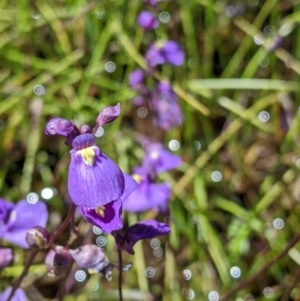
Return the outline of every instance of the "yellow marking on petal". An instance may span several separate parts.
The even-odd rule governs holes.
[[[105,206],[100,206],[96,208],[95,207],[95,212],[102,217],[106,216],[105,215]]]
[[[78,152],[81,156],[85,164],[92,166],[93,166],[95,154],[95,152],[93,148],[94,147],[88,147],[86,148],[78,151]]]
[[[133,174],[132,177],[138,184],[140,184],[142,180],[142,176],[138,174]]]
[[[159,155],[158,151],[153,151],[150,153],[150,157],[153,159],[158,159]]]

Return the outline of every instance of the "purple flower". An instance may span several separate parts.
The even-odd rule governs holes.
[[[12,298],[9,300],[14,301],[27,301],[27,300],[26,296],[24,292],[21,288],[18,288],[14,293]],[[13,287],[9,287],[2,293],[0,293],[0,301],[7,301],[10,295],[12,288]]]
[[[182,162],[180,158],[176,155],[173,154],[164,148],[162,144],[158,143],[154,143],[149,145],[148,145],[146,149],[146,154],[143,161],[142,165],[144,169],[148,169],[152,170],[157,174],[171,170],[180,166]]]
[[[84,125],[79,129],[70,121],[58,118],[54,118],[48,122],[45,132],[48,135],[60,134],[66,137],[66,144],[72,145],[72,150],[70,151],[71,159],[69,168],[68,185],[69,194],[73,202],[79,206],[83,206],[94,209],[119,199],[123,193],[124,189],[124,177],[122,172],[119,167],[96,146],[94,138],[92,134],[96,132],[99,127],[112,122],[120,115],[120,104],[117,105],[104,108],[98,115],[95,126],[92,131],[88,125]]]
[[[8,248],[0,248],[0,269],[2,269],[12,264],[12,263],[14,259],[14,255],[12,249]]]
[[[125,174],[125,189],[121,199],[111,202],[103,206],[101,206],[96,209],[91,209],[87,207],[82,206],[80,207],[82,214],[87,221],[92,224],[100,228],[104,233],[108,234],[116,230],[123,228],[123,222],[121,218],[122,210],[122,198],[126,199],[129,194],[137,187],[137,183],[133,180],[131,176]]]
[[[146,61],[147,61],[149,66],[153,68],[154,67],[163,64],[168,63],[172,65],[179,66],[183,64],[184,62],[184,54],[180,47],[176,42],[172,41],[164,41],[166,42],[152,44],[148,50],[145,55]]]
[[[133,174],[133,178],[139,183],[138,187],[125,199],[124,197],[123,209],[130,212],[141,212],[146,210],[162,208],[166,208],[171,194],[171,191],[169,187],[166,183],[155,183],[147,173],[148,171],[141,167],[136,170],[138,173]]]
[[[144,0],[144,2],[154,7],[156,6],[158,2],[163,1],[161,0]]]
[[[35,204],[31,204],[24,200],[20,201],[16,204],[0,199],[0,238],[4,239],[21,247],[27,249],[28,247],[25,239],[27,231],[35,226],[40,226],[45,227],[48,219],[48,214],[46,206],[43,202],[39,201]]]
[[[129,227],[127,231],[125,236],[126,244],[126,249],[130,254],[134,254],[133,247],[135,243],[141,239],[149,239],[158,236],[170,233],[170,228],[168,224],[158,222],[154,220],[146,220],[141,222],[140,222]]]
[[[145,73],[141,68],[140,70],[139,68],[132,71],[129,76],[129,84],[132,89],[136,90],[140,90],[140,89],[143,85],[145,78]]]
[[[154,121],[155,125],[165,130],[168,130],[177,126],[181,125],[183,117],[180,106],[179,106],[177,97],[169,83],[161,81],[157,83],[156,90],[152,91],[151,104],[150,102],[151,107],[154,112]]]
[[[159,23],[155,15],[148,11],[142,11],[138,17],[138,22],[139,26],[145,29],[145,30],[149,30],[157,28],[159,25]]]

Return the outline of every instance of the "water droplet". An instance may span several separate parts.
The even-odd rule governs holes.
[[[155,269],[152,267],[147,267],[145,270],[145,276],[149,278],[152,278],[155,274]]]
[[[99,227],[95,226],[93,226],[93,232],[94,234],[99,235],[103,233],[103,232]]]
[[[195,147],[198,152],[201,148],[201,143],[199,141],[195,141]]]
[[[230,18],[231,18],[237,15],[237,10],[235,6],[234,5],[231,5],[227,6],[225,11],[227,16]]]
[[[165,23],[165,24],[169,22],[170,20],[170,14],[168,12],[164,11],[159,14],[159,18],[160,22]]]
[[[42,16],[37,12],[33,12],[32,14],[32,18],[37,19],[38,19]]]
[[[197,216],[193,215],[195,216],[192,216],[191,221],[192,226],[194,226],[194,227],[198,224],[198,220]]]
[[[281,218],[277,218],[273,220],[273,224],[274,228],[278,229],[282,229],[284,226],[284,222]]]
[[[263,31],[266,36],[272,36],[274,33],[274,27],[270,25],[268,25],[264,27]]]
[[[260,67],[262,68],[266,68],[269,64],[269,58],[265,58],[261,60],[260,63]]]
[[[96,8],[94,13],[95,13],[96,18],[101,19],[103,19],[105,16],[105,10],[102,8]]]
[[[274,296],[274,292],[272,288],[268,287],[264,288],[263,292],[264,296],[268,298],[272,298]]]
[[[43,197],[46,200],[48,200],[52,198],[56,193],[56,189],[50,188],[44,188],[41,192],[42,199]]]
[[[95,67],[97,68],[93,68],[91,71],[91,75],[94,77],[96,77],[100,75],[103,69],[99,68]]]
[[[190,207],[193,209],[198,209],[198,207],[196,202],[194,199],[190,201]]]
[[[5,121],[1,120],[0,121],[0,130],[4,130],[6,126],[6,125]]]
[[[38,202],[38,198],[39,199],[37,194],[33,192],[32,192],[28,194],[26,198],[27,202],[31,204],[34,204]]]
[[[211,291],[208,295],[208,297],[209,301],[218,301],[219,299],[219,294],[215,291]]]
[[[103,236],[99,236],[98,238],[97,236],[96,243],[99,247],[104,247],[106,245],[107,241],[105,237]]]
[[[160,246],[159,248],[153,250],[153,255],[156,257],[161,257],[163,254],[163,250]]]
[[[98,290],[99,286],[99,285],[98,281],[97,283],[95,283],[92,289],[92,291],[94,291]]]
[[[182,291],[184,296],[189,300],[192,300],[195,296],[195,294],[193,290],[189,288],[187,289],[183,289],[183,291]]]
[[[145,108],[143,107],[139,107],[141,108],[138,108],[137,113],[140,118],[145,118],[147,116],[148,112],[149,111]]]
[[[150,242],[151,247],[154,249],[158,249],[160,246],[160,240],[157,238],[153,238]]]
[[[220,182],[222,179],[222,173],[219,171],[215,171],[213,172],[212,172],[211,176],[211,180],[215,182]]]
[[[192,278],[192,274],[190,270],[189,269],[185,269],[184,271],[183,269],[183,273],[182,271],[184,279],[188,281],[189,280]]]
[[[241,275],[241,271],[239,267],[235,266],[231,268],[230,271],[230,275],[234,278],[239,278]]]
[[[104,128],[100,126],[99,126],[95,134],[96,137],[100,137],[104,135]]]
[[[109,73],[113,73],[116,69],[116,64],[114,62],[110,61],[106,63],[105,66],[105,70]]]
[[[40,85],[36,85],[33,90],[36,95],[40,96],[45,94],[45,90],[44,86]]]
[[[75,277],[76,281],[81,282],[83,282],[86,278],[87,275],[85,271],[81,270],[79,270],[75,273]]]
[[[249,294],[247,294],[244,296],[244,300],[247,301],[254,301],[254,299],[253,295]]]
[[[178,141],[174,139],[170,141],[168,145],[169,147],[172,151],[176,151],[180,148],[180,144],[179,141]]]
[[[258,115],[258,119],[262,122],[267,122],[270,118],[270,114],[266,111],[261,111]]]
[[[263,45],[265,41],[265,39],[262,35],[258,34],[254,36],[254,40],[255,44],[259,45]]]

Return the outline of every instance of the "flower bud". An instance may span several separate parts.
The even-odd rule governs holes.
[[[106,257],[101,248],[97,246],[92,244],[87,244],[89,245],[85,245],[73,250],[70,250],[70,253],[78,265],[80,267],[86,269],[91,273],[95,273],[102,272],[109,264],[107,257]]]
[[[48,253],[46,257],[45,262],[48,272],[49,277],[50,276],[57,276],[61,275],[66,272],[68,268],[72,261],[72,257],[68,250],[63,248],[62,246],[56,246],[55,249],[51,249]]]
[[[8,248],[0,248],[0,269],[4,268],[12,264],[14,257],[12,249]]]
[[[48,231],[44,228],[40,226],[35,226],[27,231],[26,236],[26,242],[30,248],[35,249],[43,249],[47,248],[48,244],[50,240],[50,235]]]

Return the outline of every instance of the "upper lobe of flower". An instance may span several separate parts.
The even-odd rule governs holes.
[[[68,145],[72,145],[72,143],[75,137],[79,135],[80,133],[78,129],[74,123],[69,120],[60,118],[52,118],[47,124],[45,130],[45,134],[48,135],[61,135],[67,138],[65,143]]]
[[[102,110],[100,112],[96,120],[97,126],[102,126],[110,123],[114,121],[120,114],[120,103],[118,103],[118,104],[114,106],[110,106],[106,107]],[[94,130],[95,132],[95,129]]]
[[[145,29],[145,30],[149,30],[157,28],[159,25],[159,23],[155,15],[148,11],[142,11],[138,17],[138,22],[139,26]]]
[[[168,224],[158,222],[154,220],[147,220],[140,222],[129,227],[126,233],[125,239],[127,243],[126,245],[126,249],[130,254],[134,254],[133,247],[135,243],[141,239],[149,239],[158,236],[170,233],[170,228]]]
[[[95,144],[93,135],[89,134],[84,134],[75,138],[73,142],[74,149],[70,151],[71,156],[71,160],[69,168],[68,185],[69,194],[73,202],[77,205],[87,207],[93,209],[119,199],[122,195],[124,190],[124,175],[118,166],[104,154],[100,150]]]
[[[150,67],[154,67],[158,65],[168,63],[173,65],[178,66],[182,65],[184,62],[184,54],[178,43],[177,43],[173,41],[166,41],[162,43],[160,43],[152,44],[148,50],[145,55],[145,57]]]
[[[15,205],[11,208],[11,203],[0,199],[0,211],[4,208],[10,208],[5,215],[1,216],[5,218],[0,218],[0,238],[6,240],[22,247],[23,248],[29,248],[25,240],[27,231],[31,228],[35,226],[40,226],[45,227],[48,219],[48,214],[46,206],[43,202],[39,201],[35,204],[31,204],[24,200],[20,201]]]

